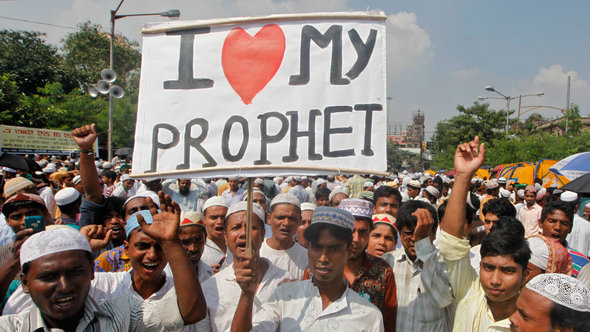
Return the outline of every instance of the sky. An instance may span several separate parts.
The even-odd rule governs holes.
[[[534,96],[523,98],[521,112],[531,109],[525,106],[547,106],[565,109],[567,94],[567,76],[571,77],[570,101],[579,105],[581,116],[590,116],[590,21],[586,18],[590,10],[590,2],[582,0],[556,1],[549,0],[489,1],[455,0],[181,0],[125,0],[118,14],[159,12],[179,8],[182,20],[294,13],[381,10],[387,15],[387,90],[390,125],[399,129],[412,122],[412,114],[419,110],[424,113],[427,139],[432,136],[437,122],[457,116],[456,105],[469,106],[478,101],[477,96],[502,97],[485,89],[489,84],[506,96],[515,96],[545,92],[543,97]],[[31,30],[44,32],[49,43],[59,46],[62,38],[79,24],[88,20],[102,25],[106,32],[109,28],[110,10],[114,9],[121,0],[0,0],[0,29]],[[140,29],[144,23],[168,20],[160,17],[130,17],[117,20],[115,31],[141,43]],[[552,108],[540,108],[534,111],[548,118],[559,118],[560,112]],[[506,108],[505,99],[487,99],[492,109]],[[517,99],[511,102],[511,110],[519,106]],[[523,113],[523,119],[534,112]],[[51,24],[42,25],[30,21]]]

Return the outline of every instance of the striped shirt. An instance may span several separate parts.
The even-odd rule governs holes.
[[[98,305],[89,295],[85,298],[84,313],[78,324],[76,331],[153,331],[176,330],[181,329],[184,324],[183,319],[178,308],[176,293],[172,291],[167,293],[160,301],[148,302],[129,296],[121,296]],[[37,332],[51,331],[46,325],[39,309],[35,305],[33,308],[15,315],[0,316],[0,331],[33,331]]]
[[[382,256],[392,267],[397,289],[397,308],[396,331],[419,331],[423,332],[432,331],[450,331],[452,327],[452,310],[449,306],[452,302],[452,295],[451,286],[444,261],[440,258],[438,251],[432,244],[429,239],[425,238],[415,243],[415,247],[417,258],[414,262],[408,257],[403,248],[397,249]]]
[[[585,255],[574,249],[566,245],[566,247],[572,259],[572,275],[573,277],[577,277],[577,275],[581,268],[585,266],[586,264],[590,263],[590,260]]]

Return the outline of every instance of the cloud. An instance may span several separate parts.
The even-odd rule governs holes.
[[[417,14],[405,12],[399,12],[401,13],[389,15],[387,19],[387,48],[388,70],[390,74],[395,74],[399,71],[413,67],[430,63],[434,57],[434,52],[429,34],[417,24]]]
[[[483,74],[483,71],[477,68],[473,68],[471,69],[462,69],[451,73],[451,77],[458,79],[465,80],[469,80],[479,76]]]
[[[571,70],[567,71],[558,63],[547,68],[542,67],[529,85],[532,92],[543,91],[545,94],[542,104],[559,107],[564,107],[566,103],[567,83],[567,77],[570,76],[570,102],[580,104],[582,116],[588,114],[588,109],[584,107],[590,103],[590,84],[585,80],[581,79],[576,71]]]

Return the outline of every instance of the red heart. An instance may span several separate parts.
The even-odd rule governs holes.
[[[222,64],[225,76],[232,87],[241,98],[245,104],[250,104],[255,96],[263,89],[276,73],[279,68],[282,61],[285,49],[285,38],[282,30],[278,25],[272,24],[268,24],[261,28],[254,37],[250,36],[243,28],[235,28],[230,31],[224,42],[222,53]]]

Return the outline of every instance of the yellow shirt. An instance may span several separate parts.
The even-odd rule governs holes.
[[[489,331],[510,331],[510,322],[508,318],[495,322],[492,313],[487,303],[485,293],[481,285],[479,277],[473,268],[470,263],[469,254],[470,247],[467,239],[459,239],[441,230],[441,238],[439,242],[440,255],[443,257],[448,270],[449,278],[455,298],[458,304],[455,317],[453,329],[454,332]]]

